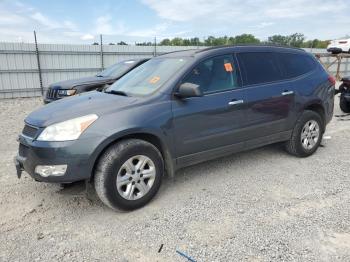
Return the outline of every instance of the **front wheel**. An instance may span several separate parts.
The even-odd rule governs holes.
[[[94,177],[94,183],[97,194],[103,203],[115,210],[131,210],[139,208],[147,204],[156,194],[160,187],[164,171],[164,167],[162,155],[155,146],[145,141],[137,139],[127,139],[119,142],[109,147],[103,154],[98,162]]]
[[[306,109],[298,120],[293,130],[292,135],[290,139],[286,144],[286,150],[291,154],[300,157],[307,157],[311,155],[316,151],[319,146],[321,142],[324,130],[323,129],[323,122],[319,114],[313,111],[307,110]]]

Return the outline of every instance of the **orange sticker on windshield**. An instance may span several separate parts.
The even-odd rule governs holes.
[[[149,80],[149,83],[153,84],[157,83],[160,79],[160,77],[159,76],[155,76]]]
[[[226,71],[228,72],[232,72],[233,70],[232,64],[230,63],[225,63],[224,66]]]

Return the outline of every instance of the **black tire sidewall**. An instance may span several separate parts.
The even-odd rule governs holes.
[[[344,91],[342,94],[341,92],[339,105],[341,110],[345,113],[350,113],[350,103],[346,100],[344,96],[345,96],[345,95]]]
[[[164,167],[162,158],[158,150],[153,147],[152,145],[144,143],[139,143],[129,146],[123,147],[122,151],[117,151],[112,157],[112,158],[106,166],[105,171],[105,178],[104,185],[106,189],[106,196],[110,203],[116,208],[124,210],[131,210],[139,208],[145,205],[152,199],[159,189],[162,179],[164,171]],[[152,187],[148,193],[144,196],[139,199],[135,200],[128,200],[122,197],[118,192],[116,182],[118,172],[121,166],[130,158],[137,155],[144,155],[150,158],[153,162],[155,166],[156,170],[156,175],[154,183]]]
[[[296,141],[295,140],[296,145],[295,146],[297,150],[299,155],[306,157],[312,155],[318,148],[322,140],[322,138],[324,131],[324,127],[322,119],[316,112],[310,111],[306,111],[301,117],[299,124],[296,126],[297,130]],[[320,129],[320,133],[319,138],[317,142],[313,148],[309,150],[304,148],[301,141],[301,135],[304,125],[311,120],[315,120],[318,124]]]

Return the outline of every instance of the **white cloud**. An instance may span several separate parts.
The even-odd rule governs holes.
[[[85,34],[81,36],[80,39],[83,40],[93,40],[95,37],[93,35],[89,34]]]
[[[234,35],[242,33],[250,33],[268,36],[275,33],[280,34],[299,32],[303,33],[310,37],[327,38],[335,37],[341,31],[343,34],[349,30],[343,23],[337,22],[340,15],[347,15],[350,11],[350,7],[347,0],[262,0],[258,1],[254,0],[247,0],[243,2],[236,0],[223,0],[219,1],[205,0],[170,0],[166,1],[160,0],[142,0],[142,2],[157,13],[158,17],[166,21],[173,21],[184,25],[184,27],[191,29],[192,34],[200,36],[215,35]]]
[[[124,24],[121,22],[113,23],[112,16],[108,14],[107,15],[101,16],[96,19],[95,24],[94,32],[97,34],[112,35],[122,34],[126,32],[126,28]]]
[[[196,19],[205,19],[207,21],[230,19],[230,21],[241,20],[254,20],[270,18],[285,18],[304,17],[309,15],[318,16],[323,13],[337,12],[348,5],[345,0],[287,0],[283,1],[277,0],[263,0],[259,1],[251,0],[242,1],[234,0],[223,0],[219,1],[205,0],[170,0],[166,1],[160,0],[143,0],[141,1],[155,11],[161,18],[174,21],[192,21]]]
[[[121,41],[132,42],[151,41],[155,35],[159,41],[163,38],[172,38],[177,36],[186,37],[198,37],[202,38],[210,35],[219,36],[225,35],[232,36],[244,33],[251,33],[263,39],[274,34],[289,34],[297,32],[303,33],[309,38],[331,39],[340,37],[350,33],[348,25],[350,8],[347,0],[247,0],[243,2],[238,0],[222,0],[218,1],[208,0],[141,0],[143,4],[135,8],[135,18],[124,18],[122,8],[118,9],[121,13],[117,16],[109,9],[101,15],[87,14],[88,22],[75,20],[75,16],[71,19],[50,16],[46,10],[40,10],[25,3],[6,0],[0,0],[0,41],[16,41],[33,42],[33,30],[37,30],[39,42],[74,43],[92,42],[100,34],[104,34],[104,42],[116,42]],[[152,18],[145,16],[145,20],[138,18],[144,10],[142,8],[149,8],[156,16]],[[129,19],[134,19],[129,24]]]

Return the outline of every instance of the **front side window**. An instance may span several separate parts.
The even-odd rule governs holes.
[[[134,96],[142,96],[151,94],[157,90],[167,81],[181,69],[187,62],[188,58],[160,58],[154,58],[139,66],[134,69],[125,75],[108,88],[105,92],[122,92],[127,95]]]
[[[244,85],[262,84],[277,81],[283,79],[281,70],[278,65],[278,62],[274,53],[270,52],[248,52],[246,53],[241,53],[237,54],[237,56],[241,70],[242,78]]]
[[[222,91],[233,89],[238,87],[238,76],[236,67],[234,63],[232,55],[225,55],[212,58],[200,63],[185,77],[182,83],[190,83],[194,84],[199,85],[203,93],[205,94]]]

